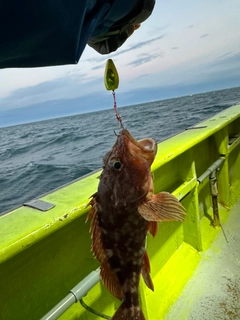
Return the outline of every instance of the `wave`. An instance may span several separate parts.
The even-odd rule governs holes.
[[[98,112],[45,121],[0,129],[0,197],[1,207],[0,212],[3,212],[52,190],[64,184],[68,183],[101,167],[104,154],[111,148],[116,139],[114,131],[118,132],[119,127],[112,109]],[[161,141],[190,127],[240,101],[240,87],[227,90],[165,100],[151,102],[129,107],[119,108],[125,127],[137,138],[152,137],[157,141]]]

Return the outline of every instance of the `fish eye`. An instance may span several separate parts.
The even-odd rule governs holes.
[[[118,160],[116,161],[115,162],[113,165],[115,169],[119,170],[121,167],[121,162]]]

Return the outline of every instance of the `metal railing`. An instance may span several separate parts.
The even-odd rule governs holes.
[[[95,269],[97,270],[93,271],[88,275],[81,281],[72,289],[71,289],[69,294],[63,299],[53,308],[44,316],[39,320],[53,320],[57,319],[69,308],[75,303],[77,303],[82,297],[86,295],[91,288],[95,286],[95,284],[99,282],[100,278],[100,269]]]

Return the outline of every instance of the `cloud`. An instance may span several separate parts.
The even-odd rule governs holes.
[[[208,33],[201,35],[200,38],[204,38],[208,36],[210,34]]]
[[[90,69],[92,70],[104,69],[103,70],[105,69],[105,64],[101,64],[96,66],[95,66]]]
[[[221,59],[226,57],[227,56],[228,56],[233,53],[232,51],[230,52],[228,52],[224,54],[217,57],[216,59]]]
[[[163,34],[159,36],[154,38],[148,39],[150,40],[140,42],[125,49],[121,49],[123,48],[121,47],[116,51],[111,53],[107,56],[110,58],[116,57],[125,53],[141,48],[145,46],[148,46],[153,43],[157,41],[163,39],[161,38],[165,37],[165,34]],[[102,55],[91,58],[89,58],[82,60],[80,61],[82,62],[87,62],[92,64],[102,62],[106,60],[106,55]],[[100,68],[100,66],[97,66],[92,68],[92,69],[96,69],[95,70]]]
[[[173,47],[170,49],[174,50],[178,50],[180,48],[178,47]]]
[[[83,62],[96,63],[104,61],[102,60],[105,59],[105,55],[100,55],[95,57],[82,60],[79,62]]]
[[[161,53],[155,54],[143,54],[139,55],[139,58],[129,63],[128,65],[134,66],[135,67],[151,61],[155,59],[160,57],[161,59],[164,55],[164,54],[162,51]]]
[[[48,101],[73,98],[80,97],[84,95],[89,94],[93,92],[98,88],[99,90],[99,83],[103,83],[102,77],[82,78],[80,74],[77,77],[76,73],[75,75],[64,77],[49,81],[46,81],[36,85],[18,89],[14,91],[9,95],[1,100],[0,110],[4,110],[23,107],[34,104],[41,103]]]
[[[211,62],[200,64],[194,77],[192,83],[200,84],[199,83],[205,84],[205,86],[209,86],[212,90],[218,90],[223,88],[227,88],[236,87],[240,85],[240,76],[239,78],[240,70],[240,52],[234,54],[228,53],[221,55],[211,61]]]
[[[239,74],[240,70],[240,52],[233,54],[231,53],[233,52],[228,52],[228,53],[218,56],[214,61],[210,62],[207,66],[211,68],[218,68],[219,70],[222,69],[231,71],[229,70],[231,69],[236,70]]]
[[[112,107],[112,99],[110,95],[104,91],[100,92],[95,92],[94,95],[87,94],[77,98],[67,99],[59,99],[38,103],[34,103],[34,102],[30,105],[19,108],[8,109],[1,111],[0,109],[0,127],[24,123],[37,121],[71,115],[89,112],[94,111],[101,109],[106,109]]]
[[[148,46],[157,41],[162,39],[165,35],[166,34],[163,34],[157,37],[153,38],[152,38],[146,41],[143,41],[131,46],[126,49],[119,48],[116,52],[114,52],[109,55],[108,54],[108,58],[114,58],[119,56],[123,54],[129,52],[133,52],[131,51],[136,50],[143,47]],[[89,59],[82,60],[82,62],[84,61],[89,63],[94,66],[91,67],[91,70],[97,70],[102,68],[104,69],[105,67],[106,55],[101,55],[93,58],[87,58]],[[134,62],[129,64],[133,64],[134,66]],[[139,65],[143,63],[140,63],[136,65]],[[104,64],[103,62],[104,60]]]
[[[142,78],[148,76],[150,76],[150,73],[147,73],[143,74],[137,77],[138,78]]]
[[[23,108],[11,109],[0,111],[0,127],[28,122],[30,122],[76,114],[83,113],[112,108],[113,107],[112,98],[107,91],[99,91],[92,94],[87,94],[77,98],[71,99],[62,99],[44,102],[30,105]],[[219,73],[212,74],[212,77],[206,76],[206,78],[202,78],[200,82],[193,81],[190,83],[184,85],[180,82],[173,85],[162,85],[152,86],[148,88],[144,86],[133,90],[126,91],[118,96],[118,106],[128,106],[134,104],[142,103],[150,101],[159,100],[186,95],[203,92],[224,89],[222,88],[236,87],[240,85],[240,80],[236,71],[235,80],[230,74],[227,76],[219,77]],[[239,95],[234,95],[231,104],[239,103]]]
[[[122,50],[120,50],[112,55],[113,58],[113,56],[115,57],[124,53],[135,50],[136,49],[143,48],[141,47],[148,46],[153,43],[161,39],[166,35],[164,34],[163,34],[159,36],[148,40],[146,41],[140,42],[126,49]]]

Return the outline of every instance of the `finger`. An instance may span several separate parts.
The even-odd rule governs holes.
[[[141,25],[142,24],[134,24],[136,25],[132,25],[128,27],[127,31],[128,37],[132,35],[134,31],[138,29]]]

